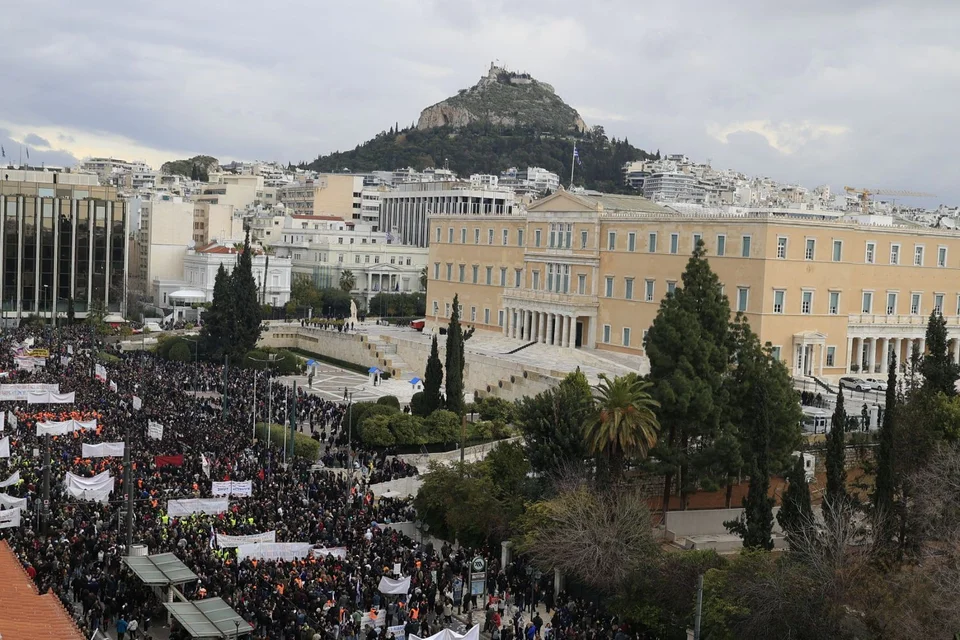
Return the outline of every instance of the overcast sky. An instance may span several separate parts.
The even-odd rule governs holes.
[[[812,187],[822,183],[933,192],[941,203],[960,204],[960,108],[960,2],[928,1],[807,0],[797,3],[687,1],[683,3],[642,3],[631,0],[525,0],[358,0],[336,3],[319,0],[205,0],[156,2],[50,0],[7,4],[0,12],[0,141],[10,162],[29,146],[32,160],[64,165],[91,154],[143,159],[156,166],[166,160],[202,153],[222,159],[309,161],[319,154],[352,147],[394,124],[415,122],[421,109],[475,83],[493,60],[547,82],[588,121],[644,149],[687,154],[694,159]]]

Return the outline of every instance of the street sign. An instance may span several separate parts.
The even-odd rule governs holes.
[[[470,588],[471,595],[481,596],[485,593],[486,583],[486,560],[481,556],[477,556],[471,561]]]
[[[476,556],[472,561],[471,566],[473,572],[476,573],[485,572],[486,568],[486,562],[484,558],[480,556]]]

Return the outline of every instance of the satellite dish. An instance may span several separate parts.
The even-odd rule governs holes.
[[[196,245],[196,241],[191,239],[188,243],[187,247],[189,248],[187,249],[194,249]]]

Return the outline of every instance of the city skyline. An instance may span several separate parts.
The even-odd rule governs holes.
[[[259,15],[228,5],[193,6],[175,3],[159,8],[106,3],[95,13],[62,2],[43,9],[27,5],[9,13],[0,31],[8,45],[0,55],[6,81],[20,90],[0,97],[0,139],[8,161],[18,161],[20,143],[30,150],[32,163],[67,164],[90,154],[148,160],[152,165],[202,152],[222,159],[308,161],[325,152],[352,148],[398,122],[402,127],[416,120],[420,110],[474,84],[493,60],[547,82],[592,125],[648,151],[680,152],[714,165],[812,187],[822,183],[933,192],[938,198],[907,201],[918,206],[960,203],[960,190],[948,177],[960,167],[950,133],[960,118],[948,108],[955,87],[958,49],[948,43],[953,6],[925,3],[900,8],[893,3],[809,4],[768,16],[757,3],[742,3],[737,11],[705,5],[682,13],[664,6],[641,10],[619,1],[585,14],[570,3],[531,2],[519,7],[502,3],[379,3],[376,9],[284,3]]]

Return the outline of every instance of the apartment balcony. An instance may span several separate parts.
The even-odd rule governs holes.
[[[595,315],[599,305],[598,297],[591,295],[583,295],[571,293],[559,293],[547,291],[518,288],[504,288],[502,296],[504,306],[550,312],[565,313],[579,315]]]

